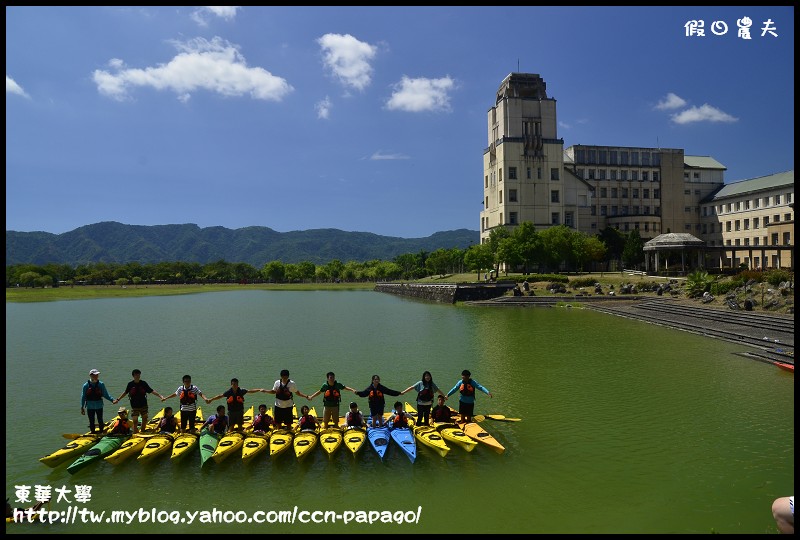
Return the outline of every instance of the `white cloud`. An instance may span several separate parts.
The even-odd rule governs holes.
[[[680,108],[686,105],[686,101],[675,94],[670,92],[655,106],[655,109],[660,110],[668,110]]]
[[[708,104],[705,104],[700,107],[693,107],[684,111],[672,115],[671,118],[674,123],[679,124],[686,124],[694,122],[704,122],[702,121],[732,123],[738,121],[738,119]]]
[[[347,87],[351,87],[361,91],[370,84],[371,80],[372,67],[369,62],[376,54],[377,48],[350,35],[333,34],[329,33],[317,39],[317,43],[322,47],[324,65]]]
[[[395,90],[387,103],[387,108],[391,110],[399,110],[411,112],[450,110],[449,97],[448,92],[455,87],[455,82],[448,76],[437,79],[420,78],[412,79],[403,75],[402,81],[395,85]]]
[[[561,127],[565,129],[570,129],[571,127],[571,125],[562,121],[558,121],[559,128],[560,127]]]
[[[12,78],[6,75],[6,90],[7,94],[16,94],[27,98],[31,98]]]
[[[405,155],[396,153],[392,154],[382,153],[381,151],[377,151],[368,159],[373,160],[403,160],[410,159],[410,157]]]
[[[140,69],[122,69],[126,66],[121,59],[112,59],[109,64],[113,71],[95,70],[92,77],[101,94],[119,100],[125,100],[129,88],[138,86],[174,91],[184,103],[195,90],[204,89],[226,96],[240,96],[248,93],[254,99],[279,101],[294,89],[285,79],[273,75],[261,67],[248,67],[237,46],[215,36],[211,41],[201,38],[174,43],[180,52],[166,64]]]
[[[235,18],[237,11],[242,8],[238,6],[204,6],[195,10],[190,16],[197,24],[204,27],[208,25],[208,20],[211,15],[217,16],[227,21],[231,21]]]
[[[315,109],[317,110],[317,114],[319,119],[328,119],[329,117],[332,104],[328,96],[327,96],[315,105]]]

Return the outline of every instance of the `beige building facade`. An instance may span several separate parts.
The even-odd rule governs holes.
[[[691,234],[705,241],[709,247],[734,247],[745,238],[724,237],[717,220],[719,213],[708,213],[720,205],[709,202],[711,197],[732,197],[735,191],[724,183],[725,166],[710,156],[685,155],[683,149],[579,145],[564,148],[564,140],[558,137],[556,100],[547,95],[545,81],[537,74],[511,73],[501,82],[494,104],[487,113],[487,146],[484,150],[483,169],[483,209],[480,214],[480,235],[482,244],[487,241],[492,230],[498,227],[512,229],[524,222],[530,222],[539,230],[562,224],[590,235],[597,234],[608,226],[626,233],[636,228],[644,242],[665,233]],[[766,256],[770,267],[785,263],[786,256],[770,253],[745,254],[719,255],[713,266],[738,266],[745,257],[749,266],[757,261],[762,267]],[[793,209],[757,218],[761,226],[767,218],[770,229],[766,242],[772,243],[776,233],[780,243],[788,238],[793,247],[793,236],[784,225]],[[793,204],[793,170],[790,193],[780,187],[780,205]],[[765,241],[763,233],[759,241],[762,247]]]

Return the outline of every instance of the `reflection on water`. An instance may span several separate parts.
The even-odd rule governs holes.
[[[554,308],[493,308],[432,304],[368,291],[318,292],[239,291],[182,296],[7,305],[7,496],[13,496],[13,485],[92,485],[92,500],[84,506],[96,512],[122,509],[270,511],[297,507],[301,510],[422,510],[420,525],[303,524],[130,524],[124,532],[456,532],[467,519],[472,532],[601,533],[775,532],[769,507],[775,497],[793,493],[793,374],[738,356],[737,345],[580,309]],[[420,444],[414,465],[393,445],[382,463],[367,443],[356,458],[342,450],[330,460],[320,450],[300,464],[290,452],[271,461],[264,454],[246,466],[234,458],[200,471],[198,454],[176,464],[164,459],[144,466],[134,460],[115,466],[100,462],[71,477],[64,468],[50,469],[37,460],[65,443],[59,433],[84,431],[87,419],[79,414],[80,386],[95,366],[114,397],[122,393],[134,367],[162,395],[174,392],[186,372],[207,396],[223,392],[235,376],[244,388],[270,387],[285,367],[304,393],[313,393],[324,383],[326,371],[334,371],[339,381],[360,391],[376,372],[387,387],[401,390],[413,384],[428,369],[445,392],[455,384],[466,367],[495,397],[479,393],[475,412],[521,417],[521,423],[486,421],[482,424],[508,449],[501,456],[482,446],[469,453],[455,446],[444,459]],[[119,532],[118,525],[46,525],[46,532]],[[44,429],[18,429],[21,394],[28,408]],[[250,395],[246,404],[271,403],[267,394]],[[344,393],[343,402],[357,401],[364,412],[368,401]],[[150,397],[151,411],[162,404]],[[399,399],[414,402],[412,392]]]

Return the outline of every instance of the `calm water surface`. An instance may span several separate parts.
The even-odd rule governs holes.
[[[101,511],[281,511],[411,511],[422,507],[419,524],[174,524],[170,523],[7,525],[7,533],[217,532],[406,533],[754,533],[777,532],[770,511],[772,499],[794,493],[794,375],[738,355],[738,345],[580,309],[554,308],[493,308],[431,304],[368,291],[238,291],[179,296],[6,305],[6,495],[13,498],[15,485],[64,487],[91,486],[91,501],[75,507]],[[416,382],[426,369],[446,392],[467,368],[495,397],[479,394],[475,412],[521,417],[521,423],[486,421],[482,425],[508,449],[501,456],[482,446],[469,453],[455,446],[444,459],[420,445],[414,465],[393,445],[382,463],[368,445],[355,460],[344,448],[329,461],[320,448],[303,463],[287,453],[272,461],[264,454],[245,467],[236,457],[200,470],[198,453],[177,464],[166,458],[144,466],[134,459],[116,466],[101,461],[71,476],[64,465],[52,470],[37,459],[66,444],[60,433],[86,431],[87,419],[79,414],[80,387],[95,366],[114,398],[124,390],[134,367],[162,395],[174,392],[186,372],[207,396],[220,394],[236,376],[244,388],[271,387],[281,369],[288,367],[303,393],[314,393],[325,381],[325,372],[334,371],[339,381],[360,391],[376,372],[388,387],[402,390]],[[271,403],[267,394],[246,397],[246,404]],[[150,397],[151,414],[162,408],[159,399]],[[69,503],[52,503],[51,510],[67,510]],[[117,409],[106,402],[106,418]],[[366,398],[355,399],[367,411]]]

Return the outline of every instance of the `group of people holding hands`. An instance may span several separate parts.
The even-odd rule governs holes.
[[[253,420],[253,430],[265,432],[272,427],[290,427],[293,422],[294,394],[310,401],[323,394],[323,415],[321,420],[325,427],[338,426],[341,393],[344,389],[368,400],[372,426],[384,426],[385,396],[401,396],[413,390],[417,392],[417,425],[428,425],[432,416],[434,421],[441,422],[446,414],[448,421],[450,409],[444,406],[444,401],[455,392],[459,392],[459,412],[462,421],[469,422],[473,416],[476,390],[484,391],[491,399],[492,393],[472,378],[469,370],[463,370],[461,378],[446,394],[434,382],[430,371],[425,371],[418,382],[401,391],[391,389],[383,385],[378,375],[373,375],[370,385],[360,391],[339,382],[333,372],[326,373],[326,381],[317,391],[310,395],[302,393],[284,368],[272,388],[243,389],[236,378],[231,379],[231,387],[220,394],[209,398],[193,383],[190,375],[183,375],[181,386],[167,396],[160,394],[141,378],[141,370],[132,370],[133,380],[128,383],[124,392],[116,400],[110,396],[103,382],[99,380],[100,370],[92,369],[81,393],[81,415],[88,413],[91,432],[103,431],[103,398],[116,404],[127,395],[130,400],[132,421],[127,420],[127,409],[122,407],[117,411],[122,423],[118,420],[112,429],[131,429],[134,434],[139,430],[138,416],[142,416],[141,427],[148,423],[147,394],[153,393],[163,402],[177,396],[180,404],[180,428],[170,406],[165,409],[165,414],[159,424],[159,431],[176,432],[195,431],[198,398],[209,404],[224,397],[227,405],[218,405],[215,415],[211,415],[201,426],[221,434],[230,429],[244,429],[244,395],[257,392],[275,395],[274,418],[269,416],[266,404],[258,405],[259,413]],[[344,419],[347,426],[366,426],[363,416],[353,401]],[[316,428],[317,419],[310,415],[308,405],[301,406],[300,429]],[[396,402],[390,420],[402,423],[407,417],[400,402]],[[438,392],[438,407],[433,406],[434,396]]]

